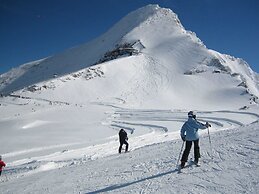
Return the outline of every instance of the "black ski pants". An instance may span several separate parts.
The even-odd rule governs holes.
[[[125,152],[129,151],[128,150],[129,145],[127,141],[125,139],[124,141],[120,141],[119,152],[120,154],[122,149],[123,144],[127,145],[126,146]]]
[[[200,157],[199,141],[199,139],[194,141],[186,141],[185,148],[184,152],[183,153],[181,160],[181,162],[187,162],[190,151],[192,146],[192,142],[194,143],[194,157],[196,162],[198,162],[198,161]]]

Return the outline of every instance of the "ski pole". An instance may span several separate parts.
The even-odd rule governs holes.
[[[212,145],[209,131],[209,125],[208,127],[208,134],[210,146],[211,152],[211,157],[213,160],[212,151]]]
[[[179,155],[176,165],[176,169],[177,167],[177,166],[179,162],[183,148],[184,144],[184,141],[183,141]]]

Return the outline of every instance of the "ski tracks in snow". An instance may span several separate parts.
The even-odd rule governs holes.
[[[185,111],[161,110],[135,109],[127,109],[117,108],[108,118],[111,123],[111,127],[124,128],[134,130],[139,127],[144,127],[147,129],[154,129],[150,131],[170,132],[175,131],[179,131],[179,124],[176,126],[176,122],[181,124],[185,122],[187,118],[187,112]],[[223,130],[233,128],[250,124],[259,120],[259,115],[255,113],[250,112],[232,111],[210,111],[204,112],[202,111],[198,112],[198,120],[201,122],[210,122],[213,126],[212,130]],[[158,124],[151,124],[153,123],[160,123]],[[134,126],[134,128],[131,127]]]
[[[1,183],[0,192],[17,193],[25,191],[29,193],[43,193],[47,191],[50,193],[82,193],[86,194],[95,193],[95,194],[108,192],[113,193],[212,193],[255,193],[259,190],[258,174],[259,160],[258,155],[259,151],[258,146],[259,145],[258,122],[252,125],[239,127],[231,130],[220,131],[211,135],[213,148],[212,153],[206,136],[201,137],[200,145],[201,151],[201,167],[196,167],[192,165],[182,170],[182,173],[178,174],[175,166],[181,145],[181,140],[174,140],[143,147],[127,153],[113,155],[109,152],[106,157],[87,160],[73,164],[61,168],[39,173],[35,173],[30,176],[23,176],[18,179],[12,179]],[[27,183],[36,179],[37,183],[33,188]],[[106,147],[97,147],[99,152]],[[33,166],[37,162],[33,162],[29,165]],[[51,166],[47,164],[46,168]],[[111,147],[108,149],[116,149]],[[193,156],[191,152],[190,158]],[[92,149],[94,153],[94,147]]]
[[[109,122],[104,122],[104,124],[109,126],[117,131],[122,127],[130,132],[129,137],[130,148],[132,151],[154,144],[179,139],[179,131],[181,126],[186,119],[187,111],[144,109],[125,109],[117,107],[117,106],[113,108],[114,112],[107,113]],[[118,138],[114,136],[115,137],[107,138],[107,143],[85,147],[78,148],[70,150],[62,150],[48,155],[22,159],[18,161],[14,161],[6,170],[5,173],[11,178],[15,178],[63,167],[85,164],[89,161],[113,155],[117,153],[118,145]],[[197,111],[198,120],[202,122],[209,121],[214,126],[210,129],[211,133],[215,132],[247,125],[258,121],[259,115],[255,113],[232,111]],[[216,151],[214,146],[212,152],[208,150],[203,154],[208,158],[214,157],[221,161],[225,160],[224,152],[219,150]],[[9,153],[3,156],[13,156],[31,152],[40,151],[46,148],[34,148],[34,149],[22,151],[15,153]],[[213,163],[213,170],[218,171],[222,170],[223,167],[218,164],[220,163]],[[149,182],[143,189],[142,193],[146,192],[152,183],[151,178]],[[245,149],[253,151],[259,151],[255,148],[246,145]],[[236,156],[245,157],[247,156],[242,152],[236,152]],[[203,136],[207,137],[207,130],[201,131]],[[253,143],[253,139],[247,139]],[[63,148],[61,144],[59,148]],[[50,146],[48,149],[52,149]],[[177,156],[180,153],[176,153]],[[205,166],[207,161],[205,160]]]
[[[118,163],[111,158],[110,165],[112,165],[108,176],[114,177],[117,172],[124,171],[133,171],[132,175],[121,174],[118,179],[113,179],[107,187],[99,181],[94,182],[94,186],[90,186],[84,190],[86,194],[107,192],[118,193],[256,193],[259,187],[259,183],[257,179],[259,163],[258,158],[258,150],[255,149],[258,147],[258,131],[256,126],[242,128],[220,132],[212,135],[214,140],[213,159],[208,155],[209,149],[209,144],[203,137],[201,140],[201,168],[194,165],[190,165],[182,170],[182,173],[178,174],[178,171],[174,169],[177,158],[173,156],[180,150],[181,141],[168,142],[139,149],[129,154],[119,158],[120,164],[114,172],[113,167]],[[250,134],[256,134],[251,137]],[[239,152],[243,154],[236,154]],[[99,186],[101,184],[104,186]]]

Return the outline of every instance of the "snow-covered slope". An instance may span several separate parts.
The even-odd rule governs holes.
[[[15,169],[6,170],[6,174],[1,178],[0,189],[0,193],[86,193],[138,193],[176,193],[243,193],[256,194],[259,189],[258,177],[259,173],[258,147],[259,139],[258,129],[259,126],[257,122],[253,125],[234,129],[217,133],[211,135],[212,145],[211,150],[207,134],[201,137],[201,148],[202,160],[201,167],[196,167],[191,164],[179,174],[175,168],[178,154],[179,154],[182,142],[178,140],[161,143],[135,150],[126,154],[114,155],[96,160],[87,159],[75,160],[68,166],[50,171],[50,169],[61,167],[62,163],[56,163],[50,161],[40,168],[40,173],[36,173],[16,179],[10,175]],[[21,172],[31,171],[25,165]],[[30,164],[32,169],[35,162]]]
[[[126,188],[126,193],[133,191],[143,193],[172,193],[191,192],[192,188],[181,188],[185,183],[189,183],[195,177],[199,177],[195,183],[196,193],[205,193],[208,185],[210,192],[245,192],[245,185],[252,185],[251,192],[256,191],[258,184],[254,177],[258,176],[258,166],[255,156],[257,151],[253,144],[258,144],[257,130],[259,117],[258,100],[258,74],[252,71],[247,63],[242,60],[207,49],[194,33],[185,30],[176,15],[171,10],[162,8],[156,5],[149,5],[130,13],[99,38],[87,43],[50,57],[23,65],[0,76],[0,151],[7,166],[1,179],[0,192],[41,193],[57,193],[100,192],[104,191],[119,192]],[[202,122],[209,121],[212,125],[211,134],[215,135],[215,160],[205,165],[205,169],[201,169],[202,176],[194,174],[191,178],[183,179],[182,185],[172,191],[172,182],[180,181],[174,171],[174,164],[177,159],[180,146],[179,137],[179,130],[186,119],[187,112],[194,109],[198,112],[197,118]],[[241,176],[230,176],[231,180],[226,183],[219,180],[222,174],[212,175],[208,171],[224,172],[224,181],[233,170],[229,156],[235,148],[241,150],[233,158],[239,159],[244,155],[248,156],[241,161],[249,160],[248,166],[240,169]],[[117,156],[118,146],[118,130],[123,127],[128,132],[131,152],[123,157]],[[225,129],[241,130],[228,139],[224,139]],[[59,186],[59,181],[67,183],[71,178],[70,171],[74,172],[72,180],[72,186],[66,189],[68,184]],[[209,161],[209,146],[205,143],[204,162]],[[250,174],[252,167],[257,173],[242,183],[245,176]],[[38,179],[32,187],[27,186],[34,177]],[[233,190],[223,189],[224,185],[234,185]],[[90,169],[88,174],[80,174],[86,169]],[[117,170],[113,170],[118,163],[122,165]],[[151,152],[155,160],[148,160]],[[225,145],[222,149],[216,149],[221,145]],[[116,176],[121,172],[126,176]],[[233,145],[231,153],[228,146]],[[207,130],[201,133],[206,136]],[[250,150],[248,154],[245,146]],[[245,141],[240,143],[239,138]],[[206,175],[210,178],[201,178]],[[221,131],[220,135],[214,133]],[[249,131],[253,136],[249,137]],[[131,181],[125,181],[127,177]],[[228,135],[233,133],[229,130]]]

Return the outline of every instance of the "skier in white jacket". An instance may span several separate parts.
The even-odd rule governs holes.
[[[194,155],[195,161],[194,161],[198,166],[198,162],[200,157],[199,140],[199,136],[198,131],[200,129],[205,129],[211,126],[207,121],[206,124],[203,124],[197,121],[196,119],[196,115],[194,111],[190,111],[188,114],[188,119],[184,124],[181,129],[181,137],[183,141],[186,141],[185,148],[181,160],[181,168],[184,168],[186,162],[187,162],[190,151],[192,146],[192,141],[194,144]]]

